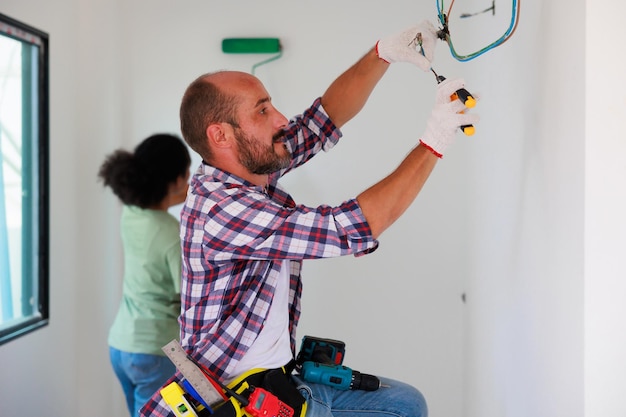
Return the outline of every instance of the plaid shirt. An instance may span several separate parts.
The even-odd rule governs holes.
[[[291,120],[286,130],[286,145],[292,155],[292,162],[288,168],[271,176],[267,187],[257,186],[233,175],[203,163],[192,178],[189,194],[181,215],[181,233],[183,256],[182,286],[181,343],[184,349],[214,375],[222,380],[234,377],[230,372],[252,344],[261,330],[270,307],[282,261],[290,260],[289,316],[292,352],[295,353],[295,335],[299,317],[302,286],[300,275],[302,260],[364,254],[375,250],[378,244],[374,238],[355,198],[335,207],[326,206],[312,207],[296,205],[291,196],[280,187],[277,180],[287,172],[306,162],[319,151],[332,149],[342,135],[327,116],[319,98],[303,114]],[[143,409],[141,416],[173,416],[157,392]]]

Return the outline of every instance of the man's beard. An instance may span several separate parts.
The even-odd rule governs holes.
[[[272,145],[266,146],[260,141],[255,138],[244,133],[242,129],[236,127],[235,135],[239,148],[239,162],[252,173],[260,175],[270,174],[285,168],[291,163],[291,157],[288,153],[282,156],[277,154],[274,148],[274,143],[285,135],[282,131],[273,136]]]

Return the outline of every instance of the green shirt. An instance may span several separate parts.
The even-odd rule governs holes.
[[[181,248],[178,221],[166,211],[143,209],[133,206],[124,206],[121,218],[121,232],[124,254],[124,273],[122,298],[118,312],[109,333],[108,344],[114,348],[128,352],[163,355],[161,348],[173,339],[179,339],[180,334],[178,320],[180,309]]]

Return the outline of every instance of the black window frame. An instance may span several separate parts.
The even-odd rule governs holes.
[[[34,184],[36,189],[31,193],[25,192],[22,202],[23,217],[22,236],[27,236],[22,242],[22,264],[21,268],[22,298],[22,312],[25,316],[14,324],[5,325],[1,314],[0,321],[4,326],[0,329],[0,345],[32,332],[49,324],[50,317],[49,280],[49,135],[49,35],[45,32],[0,13],[0,35],[38,46],[36,57],[38,63],[36,67],[37,91],[37,120],[28,120],[37,126],[37,149],[32,149],[32,144],[28,140],[23,144],[22,157],[23,171],[28,170],[29,187]],[[36,240],[36,244],[28,244],[29,239]],[[30,87],[22,85],[23,91]],[[32,299],[36,299],[36,303],[31,303]]]

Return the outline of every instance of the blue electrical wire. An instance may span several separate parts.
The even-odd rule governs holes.
[[[498,39],[487,46],[473,53],[466,55],[459,55],[456,51],[453,44],[449,30],[448,23],[449,16],[454,0],[452,2],[447,14],[442,11],[443,5],[443,0],[437,0],[437,10],[439,20],[443,27],[440,31],[440,37],[448,43],[451,54],[456,59],[461,62],[465,62],[473,59],[502,44],[510,38],[516,29],[519,19],[520,4],[521,0],[512,0],[512,11],[510,24],[506,32]]]

